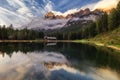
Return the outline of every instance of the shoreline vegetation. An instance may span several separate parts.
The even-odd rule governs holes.
[[[85,40],[75,40],[72,42],[76,43],[80,43],[93,45],[104,47],[110,48],[116,50],[120,51],[120,45],[108,44],[103,43],[95,41]]]
[[[73,42],[73,40],[46,40],[42,39],[40,40],[0,40],[0,43],[9,42],[7,43],[11,43],[18,42],[16,43],[22,42],[20,43],[25,42],[37,42],[35,43],[44,42]]]

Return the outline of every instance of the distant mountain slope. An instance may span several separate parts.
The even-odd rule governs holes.
[[[43,19],[34,19],[28,24],[21,27],[23,28],[28,27],[26,28],[32,29],[39,30],[37,29],[44,30],[52,30],[57,29],[61,30],[59,29],[65,29],[63,28],[68,29],[70,29],[70,27],[75,26],[74,28],[76,29],[81,27],[92,22],[94,22],[104,14],[105,13],[99,10],[90,11],[88,8],[84,10],[81,10],[73,14],[68,14],[67,16],[57,15],[53,12],[50,12],[46,13]]]

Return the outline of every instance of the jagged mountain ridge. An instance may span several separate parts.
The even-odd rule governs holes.
[[[52,11],[45,14],[45,19],[66,19],[76,17],[80,17],[91,14],[100,15],[101,15],[102,12],[103,14],[102,10],[99,10],[97,9],[93,11],[89,11],[91,10],[88,8],[87,8],[83,10],[82,9],[79,11],[75,13],[66,15],[67,16],[62,15],[58,15],[53,12]]]
[[[76,24],[76,25],[80,23],[82,25],[92,22],[96,21],[98,18],[101,18],[99,17],[105,13],[99,10],[90,11],[88,8],[84,10],[81,10],[73,14],[68,14],[67,16],[59,15],[54,14],[56,13],[50,12],[46,13],[44,17],[44,19],[38,19],[34,20],[26,26],[28,27],[27,28],[32,29],[39,30],[37,29],[44,30],[49,30],[60,29],[62,28],[71,26],[72,24]]]

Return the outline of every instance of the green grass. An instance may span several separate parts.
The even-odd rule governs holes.
[[[75,40],[72,42],[79,43],[85,43],[89,41],[87,40],[83,39],[85,40]]]

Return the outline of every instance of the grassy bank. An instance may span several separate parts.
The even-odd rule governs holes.
[[[108,47],[113,49],[120,50],[120,28],[118,28],[112,31],[108,31],[110,32],[100,34],[93,38],[84,40],[75,40],[72,42],[81,43],[85,43],[94,44],[95,45]]]
[[[110,32],[100,34],[95,37],[91,39],[89,39],[89,41],[93,41],[102,43],[108,45],[115,45],[119,47],[120,47],[120,28],[118,28],[112,31],[108,31]]]
[[[97,41],[85,40],[75,40],[72,42],[76,43],[80,43],[93,45],[106,47],[111,48],[117,50],[119,50],[120,52],[120,45],[116,45],[112,44],[114,45],[110,44],[112,45],[108,44],[105,44],[98,41],[97,43]]]

